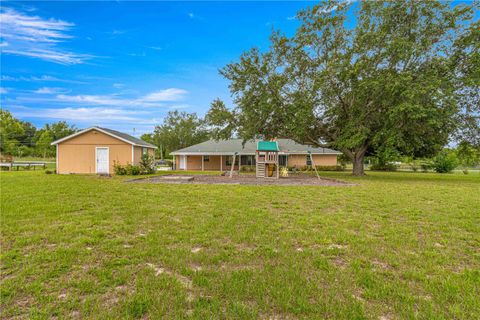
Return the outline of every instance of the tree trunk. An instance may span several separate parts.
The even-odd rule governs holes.
[[[365,175],[364,168],[364,152],[358,152],[354,154],[353,163],[353,168],[352,175],[357,176],[363,176]]]

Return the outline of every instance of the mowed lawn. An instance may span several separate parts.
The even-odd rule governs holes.
[[[323,173],[321,175],[356,182],[358,186],[348,187],[204,185],[133,184],[123,182],[126,178],[106,178],[76,175],[47,175],[41,172],[1,172],[1,318],[77,318],[116,319],[120,318],[275,319],[400,319],[409,318],[432,319],[480,319],[480,175],[406,173],[371,173],[365,178],[353,178],[347,173]]]

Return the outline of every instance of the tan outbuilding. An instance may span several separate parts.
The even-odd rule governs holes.
[[[53,142],[52,145],[56,145],[56,171],[60,174],[80,173],[101,174],[114,174],[113,170],[114,162],[124,165],[129,163],[135,165],[139,163],[143,154],[147,153],[153,156],[156,146],[124,133],[105,128],[97,127],[91,127]]]

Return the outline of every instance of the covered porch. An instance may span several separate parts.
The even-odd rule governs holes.
[[[240,171],[242,166],[255,166],[255,154],[243,154],[234,156],[230,154],[210,155],[204,154],[206,155],[175,155],[175,169],[178,170],[213,171],[224,171],[231,170],[233,164],[233,169],[233,170]],[[232,163],[235,156],[235,164]]]

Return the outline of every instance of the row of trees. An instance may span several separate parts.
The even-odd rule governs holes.
[[[32,123],[16,119],[8,110],[0,110],[0,153],[3,155],[11,155],[19,157],[27,157],[29,156],[47,158],[55,156],[55,147],[51,146],[51,142],[71,134],[77,131],[76,126],[68,125],[65,121],[61,121],[50,124],[45,124],[43,128],[37,129]]]

